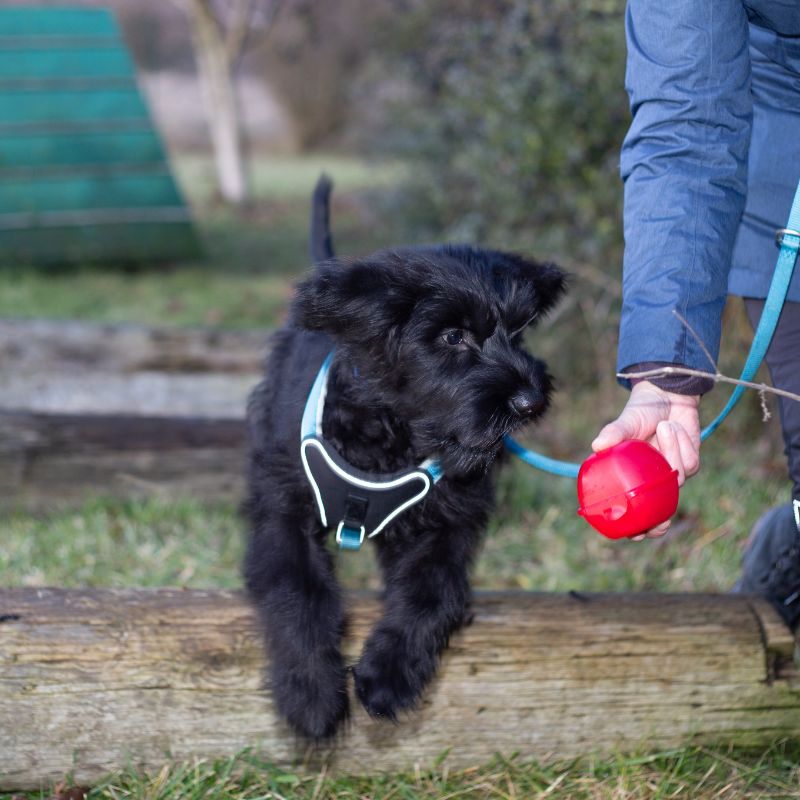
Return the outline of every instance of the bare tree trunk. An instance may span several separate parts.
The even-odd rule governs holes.
[[[235,53],[231,53],[225,33],[212,8],[209,0],[186,0],[186,4],[201,82],[205,96],[209,126],[214,152],[220,192],[226,201],[239,205],[247,199],[247,188],[243,161],[240,113],[235,92],[234,74]]]

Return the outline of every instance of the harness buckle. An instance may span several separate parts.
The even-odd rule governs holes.
[[[345,526],[345,522],[341,521],[338,525],[336,533],[336,543],[341,549],[359,550],[365,537],[365,528],[363,525],[358,529]]]
[[[800,240],[800,232],[789,228],[781,228],[776,231],[775,238],[776,246],[781,247],[783,246],[783,240],[786,235],[796,237]]]
[[[346,499],[344,515],[337,528],[336,537],[337,544],[344,549],[359,550],[365,537],[365,523],[369,502],[367,498],[354,494],[349,494]]]

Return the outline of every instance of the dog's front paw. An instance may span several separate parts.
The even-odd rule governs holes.
[[[306,738],[319,741],[332,738],[349,714],[346,671],[343,666],[339,669],[314,672],[304,668],[289,669],[273,675],[273,690],[277,707],[295,731]]]
[[[357,697],[369,714],[373,717],[396,721],[398,712],[414,707],[425,684],[433,671],[434,660],[426,655],[411,660],[408,653],[398,648],[386,647],[368,646],[359,662],[353,669]],[[416,665],[416,669],[412,667],[412,663]]]

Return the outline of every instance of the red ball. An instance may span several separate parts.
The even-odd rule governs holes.
[[[581,465],[577,481],[579,505],[578,513],[601,534],[612,539],[631,537],[642,533],[669,519],[676,512],[679,496],[678,473],[654,447],[643,441],[629,440],[590,456]]]

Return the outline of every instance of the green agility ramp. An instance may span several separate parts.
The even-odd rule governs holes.
[[[187,207],[172,176],[163,149],[137,85],[134,66],[111,11],[102,9],[55,7],[8,7],[0,9],[0,264],[12,262],[143,261],[179,258],[198,254],[198,246]]]

